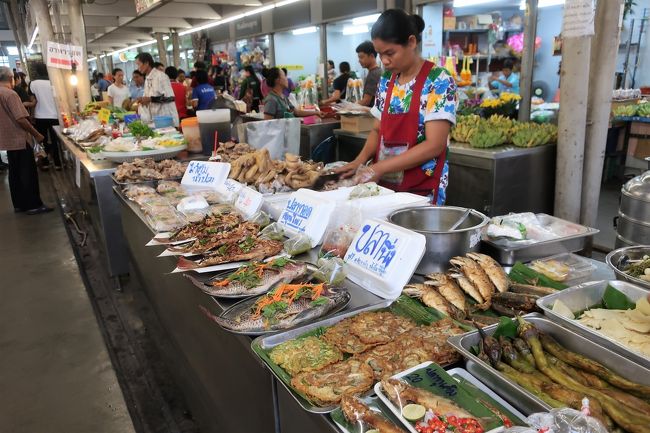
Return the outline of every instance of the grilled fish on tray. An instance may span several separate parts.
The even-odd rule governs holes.
[[[185,240],[190,241],[203,238],[204,236],[234,229],[243,222],[239,214],[232,212],[226,212],[219,214],[212,214],[207,216],[198,222],[189,224],[182,228],[174,232],[167,238],[155,238],[160,242],[177,242]]]
[[[186,275],[194,284],[207,294],[212,296],[233,298],[255,296],[265,293],[280,282],[290,282],[305,275],[307,271],[307,264],[299,262],[295,262],[284,257],[280,257],[268,262],[253,262],[223,276],[221,275],[206,282],[201,282],[191,275]]]
[[[183,254],[191,253],[192,254],[203,254],[219,248],[229,243],[235,242],[248,236],[254,236],[258,234],[260,227],[256,224],[249,222],[244,222],[232,228],[221,230],[214,228],[207,229],[204,234],[192,242],[169,248],[171,252]]]
[[[245,239],[235,242],[223,245],[216,250],[206,254],[196,260],[190,260],[184,257],[180,257],[178,261],[177,268],[184,270],[190,270],[210,266],[239,261],[256,260],[261,260],[276,255],[282,251],[283,247],[283,243],[279,241],[261,239],[250,236]]]

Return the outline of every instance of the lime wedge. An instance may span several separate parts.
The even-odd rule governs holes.
[[[402,410],[402,414],[404,417],[406,419],[413,422],[417,421],[423,418],[427,409],[424,406],[416,404],[409,404],[404,406]]]
[[[575,319],[575,315],[574,314],[561,300],[557,299],[556,300],[553,305],[552,310],[554,312],[559,315],[569,319]]]

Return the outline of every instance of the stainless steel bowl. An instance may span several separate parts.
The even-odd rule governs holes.
[[[389,215],[390,222],[424,235],[426,239],[426,250],[423,258],[415,272],[421,274],[446,271],[449,265],[449,261],[452,257],[465,254],[472,251],[479,251],[482,229],[489,222],[489,218],[476,210],[472,210],[464,222],[454,231],[448,230],[463,214],[468,209],[460,207],[435,207],[416,207],[399,210],[394,212]]]
[[[616,279],[630,282],[641,286],[650,289],[650,282],[628,275],[620,267],[621,260],[625,255],[631,260],[641,259],[645,255],[650,255],[650,245],[643,246],[636,246],[626,247],[614,250],[606,256],[606,262],[611,269],[616,273]]]

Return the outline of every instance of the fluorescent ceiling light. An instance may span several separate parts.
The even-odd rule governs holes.
[[[453,7],[455,8],[459,8],[473,6],[489,3],[495,2],[497,0],[454,0],[453,3]]]
[[[565,1],[566,0],[538,0],[538,8],[541,8],[553,6],[559,6],[564,5]],[[526,8],[526,0],[522,0],[520,4],[520,10],[525,10]]]
[[[352,24],[356,26],[366,24],[371,24],[375,22],[376,22],[380,15],[378,12],[377,14],[369,15],[352,19]]]
[[[9,46],[7,47],[6,47],[8,55],[15,56],[19,55],[18,48],[15,46]]]
[[[292,33],[294,35],[302,35],[307,34],[314,33],[317,31],[317,27],[313,26],[309,27],[307,27],[293,30]]]
[[[97,59],[97,57],[91,57],[86,60],[89,62],[98,60]]]
[[[30,40],[30,42],[27,48],[30,50],[34,43],[39,31],[38,26],[36,26]]]
[[[357,26],[344,26],[342,31],[343,35],[350,35],[362,33],[367,33],[369,30],[367,25],[359,25]]]
[[[166,35],[162,37],[162,40],[165,41],[170,39],[170,37]]]

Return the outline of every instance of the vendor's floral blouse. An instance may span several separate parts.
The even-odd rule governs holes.
[[[434,120],[446,120],[455,125],[456,119],[457,95],[455,81],[445,69],[433,67],[430,72],[424,85],[419,103],[420,114],[419,118],[417,143],[425,141],[425,123]],[[396,82],[393,89],[388,108],[390,114],[404,113],[408,111],[411,103],[413,86],[415,82],[415,78],[408,83],[401,85]],[[392,74],[387,70],[381,77],[377,91],[374,107],[371,112],[376,118],[380,120],[386,101],[388,84]],[[438,195],[437,205],[444,205],[446,198],[446,188],[448,184],[449,167],[445,159]],[[420,166],[428,175],[432,177],[438,160],[434,159]]]

